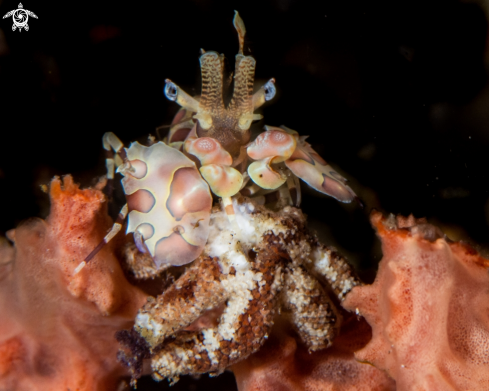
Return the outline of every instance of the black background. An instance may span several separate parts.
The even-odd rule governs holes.
[[[12,19],[0,19],[0,108],[1,112],[0,197],[2,208],[0,231],[4,232],[30,216],[46,217],[48,210],[47,196],[39,188],[55,175],[74,174],[75,180],[85,186],[93,185],[94,178],[105,173],[101,139],[104,132],[113,131],[126,143],[144,139],[160,125],[168,124],[178,107],[163,96],[164,79],[170,78],[192,94],[200,93],[199,48],[225,53],[232,70],[238,45],[232,22],[234,9],[238,9],[247,27],[246,44],[257,61],[256,81],[262,83],[272,77],[277,79],[278,96],[264,108],[265,124],[286,125],[307,136],[319,153],[349,179],[352,187],[366,203],[366,208],[343,204],[304,187],[303,209],[324,241],[341,249],[360,269],[365,279],[370,281],[381,251],[367,218],[373,207],[389,213],[415,214],[440,226],[451,239],[470,239],[486,248],[489,244],[489,180],[487,156],[489,145],[489,92],[485,65],[489,60],[486,50],[487,23],[483,9],[475,4],[452,1],[321,1],[289,0],[234,1],[195,0],[131,2],[101,1],[68,2],[24,0],[23,5],[40,18],[29,18],[30,31],[11,31]],[[0,15],[18,7],[18,2],[7,0],[0,4]],[[112,214],[123,204],[117,196]]]

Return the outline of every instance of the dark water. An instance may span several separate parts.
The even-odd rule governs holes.
[[[247,28],[246,44],[257,61],[257,80],[261,82],[276,77],[278,96],[264,108],[265,124],[278,125],[284,124],[304,134],[323,157],[341,170],[367,206],[363,211],[356,205],[344,205],[304,187],[303,209],[311,217],[311,224],[328,243],[338,246],[362,271],[368,281],[382,253],[367,218],[372,208],[427,218],[442,228],[452,239],[470,239],[486,248],[489,244],[489,178],[487,157],[489,146],[489,93],[485,63],[489,61],[486,49],[487,23],[483,10],[476,5],[452,1],[270,1],[178,1],[121,3],[114,1],[63,2],[59,1],[25,2],[24,7],[36,13],[39,19],[29,19],[30,31],[11,31],[11,19],[0,19],[0,108],[1,112],[0,201],[3,206],[0,231],[4,232],[30,216],[47,216],[48,208],[47,196],[38,188],[53,176],[71,173],[82,185],[93,185],[93,178],[106,172],[100,139],[105,131],[114,131],[125,143],[146,138],[159,125],[168,124],[178,107],[165,99],[162,93],[165,78],[170,78],[191,93],[199,93],[199,48],[225,53],[232,69],[238,45],[232,22],[234,8],[239,10]],[[17,8],[17,0],[0,4],[0,15]],[[112,209],[114,213],[123,203],[121,194]]]

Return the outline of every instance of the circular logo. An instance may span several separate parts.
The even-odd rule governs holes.
[[[37,19],[38,17],[31,11],[24,9],[22,3],[19,3],[18,8],[14,10],[10,11],[3,16],[3,19],[12,16],[13,23],[12,28],[13,31],[18,30],[19,32],[23,29],[28,32],[29,28],[27,23],[30,16]]]
[[[13,16],[13,22],[16,26],[21,28],[25,26],[27,23],[28,19],[28,15],[25,9],[18,9],[14,11]]]

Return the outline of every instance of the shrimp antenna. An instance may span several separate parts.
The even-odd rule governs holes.
[[[235,28],[238,33],[239,45],[239,50],[238,54],[243,54],[244,43],[244,39],[246,34],[246,29],[244,23],[242,19],[239,15],[238,11],[235,11],[235,16],[233,20],[233,24]]]

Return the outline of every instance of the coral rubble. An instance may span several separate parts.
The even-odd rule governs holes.
[[[127,370],[117,362],[116,356],[118,348],[114,335],[117,330],[131,326],[138,309],[145,301],[146,295],[126,281],[114,250],[122,242],[116,241],[102,250],[84,272],[73,275],[74,268],[100,240],[111,225],[111,221],[107,214],[104,196],[100,190],[80,190],[69,175],[62,180],[54,179],[50,186],[51,212],[47,220],[33,219],[24,223],[14,230],[9,231],[9,238],[15,243],[12,247],[5,241],[0,248],[0,390],[17,391],[115,390]]]
[[[453,243],[444,238],[439,230],[423,221],[412,218],[385,218],[379,213],[373,213],[372,221],[382,241],[383,256],[375,282],[369,286],[358,286],[351,291],[344,302],[345,307],[362,315],[372,327],[373,336],[371,341],[355,355],[358,360],[370,363],[385,371],[396,380],[398,391],[417,390],[423,391],[474,390],[489,390],[489,261],[480,256],[468,245],[461,243]]]
[[[139,376],[142,363],[134,360],[135,352],[146,346],[147,351],[139,356],[141,360],[150,357],[154,377],[159,380],[166,378],[175,381],[183,374],[217,373],[257,351],[268,337],[277,314],[283,310],[301,340],[311,352],[327,348],[338,333],[341,317],[328,292],[333,290],[337,300],[341,300],[359,282],[352,274],[344,259],[331,250],[321,245],[305,228],[305,219],[300,210],[289,206],[274,212],[244,198],[235,198],[233,208],[237,231],[233,227],[227,213],[217,206],[212,210],[209,239],[203,253],[164,293],[154,298],[150,297],[137,315],[134,329],[140,336],[131,331],[118,335],[125,348],[121,357],[132,369],[135,377]],[[195,323],[217,308],[221,308],[216,325],[195,328]]]

